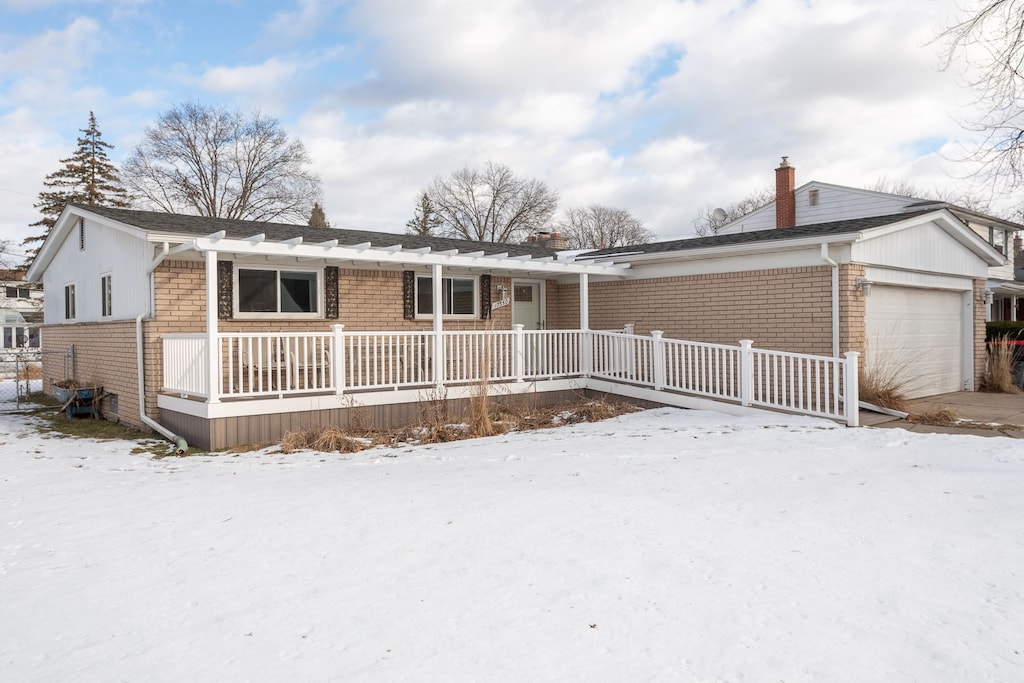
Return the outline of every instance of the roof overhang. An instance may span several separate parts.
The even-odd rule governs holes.
[[[628,258],[631,264],[653,263],[664,261],[684,261],[768,253],[811,248],[818,248],[822,244],[839,244],[855,242],[863,236],[859,231],[849,233],[755,242],[662,252],[644,253],[632,252],[595,257],[595,260],[615,263],[617,258]]]
[[[371,267],[423,267],[438,264],[445,267],[484,270],[491,273],[503,273],[547,277],[582,274],[618,278],[629,277],[629,263],[601,264],[592,259],[519,256],[504,254],[487,254],[474,248],[473,242],[466,242],[466,248],[435,252],[428,248],[407,248],[393,241],[395,237],[381,233],[381,244],[338,245],[337,240],[306,244],[301,237],[283,241],[272,241],[259,234],[243,239],[227,238],[223,232],[195,237],[174,233],[151,231],[117,221],[79,207],[67,206],[51,230],[26,276],[29,281],[38,282],[80,217],[162,247],[150,269],[172,255],[197,256],[211,251],[240,257],[262,257],[268,263],[332,262]]]

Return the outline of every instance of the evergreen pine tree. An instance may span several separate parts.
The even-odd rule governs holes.
[[[435,230],[440,227],[443,221],[437,213],[434,207],[433,203],[428,194],[424,191],[414,212],[414,217],[406,223],[408,234],[412,234],[424,236],[429,236],[433,235]]]
[[[329,222],[327,221],[325,213],[322,207],[319,203],[314,203],[308,223],[308,226],[320,228],[327,228],[331,227]]]
[[[61,160],[62,168],[46,176],[44,183],[46,189],[39,193],[39,200],[34,206],[42,213],[42,218],[29,226],[42,228],[42,234],[23,239],[23,245],[27,247],[26,266],[33,260],[39,248],[60,215],[66,204],[73,203],[118,207],[129,206],[127,191],[121,185],[117,169],[107,156],[107,150],[114,147],[103,140],[95,119],[94,113],[90,111],[88,127],[79,131],[84,134],[78,138],[76,150],[72,156]]]

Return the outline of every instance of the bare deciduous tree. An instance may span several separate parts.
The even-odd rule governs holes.
[[[559,224],[559,229],[567,240],[569,249],[599,249],[649,243],[655,235],[625,209],[594,205],[587,207],[576,207],[568,209],[564,218]]]
[[[945,191],[936,189],[930,190],[922,190],[906,179],[891,179],[883,176],[864,189],[911,198],[943,202],[981,213],[988,213],[990,209],[989,203],[985,198],[966,192]]]
[[[769,187],[754,192],[742,199],[719,210],[709,205],[705,206],[693,219],[693,225],[698,236],[705,237],[718,234],[725,225],[744,215],[773,202],[775,198],[774,188]]]
[[[961,122],[964,127],[981,134],[981,141],[964,159],[982,164],[981,178],[988,180],[999,181],[1013,189],[1024,185],[1024,0],[983,0],[972,15],[942,32],[936,39],[945,43],[944,67],[949,68],[958,56],[963,56],[966,67],[965,84],[975,93],[980,114],[976,119]]]
[[[436,178],[426,192],[442,224],[439,230],[447,236],[470,240],[501,242],[519,241],[546,225],[557,208],[558,194],[541,181],[516,177],[507,166],[488,162],[484,168],[465,167],[446,176]]]
[[[276,119],[265,117],[256,112],[247,118],[240,112],[188,102],[179,105],[161,115],[155,126],[146,129],[143,139],[122,168],[124,182],[136,200],[168,212],[251,220],[270,220],[289,219],[305,222],[321,197],[320,178],[309,170],[310,159],[301,141],[289,138]]]

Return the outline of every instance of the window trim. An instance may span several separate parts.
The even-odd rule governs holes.
[[[479,315],[480,281],[479,276],[449,275],[442,275],[442,290],[444,280],[463,280],[472,282],[473,288],[472,301],[474,310],[470,313],[444,313],[442,304],[442,320],[476,320]],[[419,309],[420,280],[430,281],[432,289],[433,276],[429,274],[423,274],[417,273],[414,279],[413,296],[414,300],[415,320],[433,320],[433,313],[422,313]]]
[[[308,267],[294,266],[235,264],[232,274],[232,301],[233,319],[263,319],[320,320],[325,319],[324,286],[324,267]],[[280,310],[280,297],[281,273],[312,273],[316,275],[316,293],[315,302],[316,310],[312,312],[284,312],[279,310],[274,312],[248,312],[239,310],[239,298],[240,292],[239,277],[242,270],[255,271],[274,271],[277,275],[277,305]]]
[[[75,282],[71,282],[64,285],[64,296],[63,300],[64,316],[64,321],[73,321],[77,319],[77,290]]]
[[[112,303],[112,272],[101,273],[101,283],[100,314],[101,318],[109,318],[113,316]]]

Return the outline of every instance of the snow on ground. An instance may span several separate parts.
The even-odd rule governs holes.
[[[737,418],[709,412],[660,409],[586,425],[447,444],[365,451],[354,455],[261,453],[160,459],[130,454],[131,442],[95,442],[39,436],[25,417],[0,415],[0,679],[7,681],[343,680],[348,681],[1024,681],[1024,450],[1019,440],[842,428],[828,422],[784,416]]]

